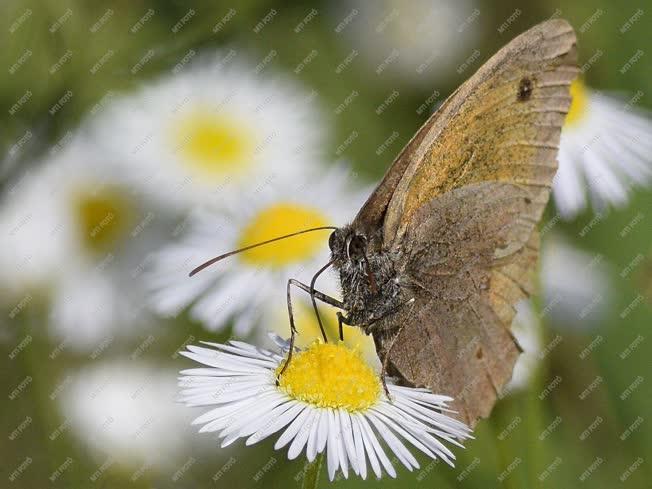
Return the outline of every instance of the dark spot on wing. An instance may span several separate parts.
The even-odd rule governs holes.
[[[529,77],[525,77],[520,80],[518,89],[517,98],[520,101],[525,101],[531,98],[534,86],[532,81]]]

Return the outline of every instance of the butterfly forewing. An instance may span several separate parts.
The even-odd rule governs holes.
[[[386,245],[395,241],[412,222],[412,216],[416,209],[438,195],[470,183],[484,181],[503,181],[531,185],[548,194],[556,169],[556,157],[561,129],[570,104],[569,85],[577,75],[574,31],[565,20],[553,20],[539,25],[519,36],[498,52],[449,98],[427,124],[429,128],[410,156],[410,160],[390,200],[383,225]]]

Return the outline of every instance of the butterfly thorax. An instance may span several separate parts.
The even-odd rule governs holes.
[[[338,229],[334,232],[329,240],[329,244],[332,254],[333,265],[339,271],[343,301],[346,311],[348,324],[359,326],[369,333],[369,327],[395,310],[404,301],[394,265],[394,258],[390,252],[385,251],[374,245],[375,240],[354,231],[351,226]]]

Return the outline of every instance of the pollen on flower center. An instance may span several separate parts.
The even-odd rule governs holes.
[[[578,78],[573,81],[570,87],[570,93],[572,100],[570,107],[565,120],[565,127],[573,126],[585,116],[587,107],[587,92],[584,83]]]
[[[215,113],[202,109],[186,114],[181,120],[177,121],[173,132],[179,149],[193,169],[200,171],[204,176],[217,177],[240,172],[251,162],[255,148],[255,136],[250,127],[235,118]]]
[[[362,359],[359,353],[340,344],[314,342],[308,349],[294,355],[288,367],[279,380],[279,388],[294,398],[320,407],[343,408],[352,412],[366,409],[376,403],[381,393],[381,386],[379,378],[372,369]]]
[[[98,191],[80,191],[73,197],[73,215],[83,247],[93,253],[104,253],[109,251],[125,237],[134,218],[132,206],[127,197],[117,189],[109,188],[104,188]]]
[[[316,209],[289,203],[278,203],[262,210],[246,225],[241,234],[238,245],[242,247],[261,242],[282,235],[308,228],[329,225],[326,216]],[[281,267],[288,264],[304,261],[313,257],[325,242],[324,233],[315,232],[290,238],[285,240],[250,250],[241,254],[240,259],[249,264]]]

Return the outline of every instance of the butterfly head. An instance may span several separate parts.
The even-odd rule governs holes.
[[[355,231],[351,227],[337,228],[329,237],[329,245],[334,263],[339,264],[347,262],[360,263],[365,259],[367,247],[367,240],[365,236]]]

